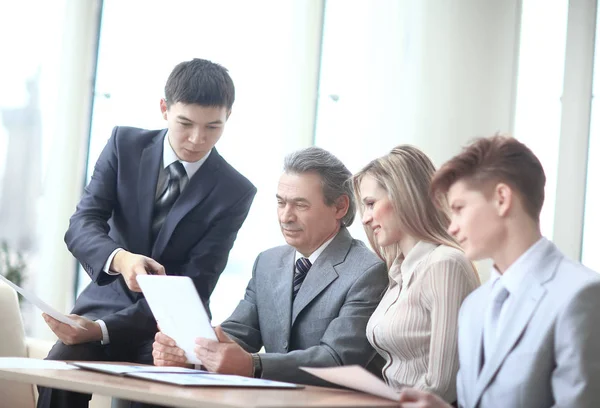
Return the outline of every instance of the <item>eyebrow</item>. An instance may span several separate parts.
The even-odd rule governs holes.
[[[279,195],[277,194],[276,193],[276,197],[278,200],[285,201],[290,201],[296,203],[305,203],[310,204],[310,203],[307,199],[303,198],[293,198],[289,200],[287,200]]]
[[[362,203],[366,203],[368,201],[374,200],[374,198],[370,196],[365,196],[365,197],[361,199]]]
[[[177,115],[177,119],[182,120],[188,122],[194,123],[192,120],[183,115]],[[224,123],[221,119],[217,120],[207,123],[209,125],[219,124],[223,124]]]

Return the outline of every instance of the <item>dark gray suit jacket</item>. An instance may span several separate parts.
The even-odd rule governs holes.
[[[380,377],[383,360],[370,345],[366,337],[366,324],[377,306],[388,283],[388,276],[384,263],[360,241],[354,240],[346,229],[342,229],[312,266],[292,305],[292,284],[294,269],[295,249],[288,245],[270,249],[260,254],[256,259],[252,276],[243,299],[230,317],[222,324],[222,328],[249,352],[257,352],[264,346],[266,353],[262,354],[263,378],[324,386],[324,382],[298,369],[299,366],[325,367],[356,364],[367,367]]]
[[[230,165],[213,149],[207,160],[191,179],[170,211],[155,241],[151,237],[151,227],[156,188],[163,154],[163,142],[166,130],[146,130],[117,126],[95,165],[94,173],[70,222],[65,238],[69,250],[81,263],[93,281],[77,299],[73,312],[94,319],[102,318],[107,326],[111,342],[115,347],[120,342],[140,341],[151,338],[156,331],[156,323],[142,294],[130,291],[121,276],[110,276],[102,270],[111,252],[120,247],[135,253],[151,257],[163,265],[168,275],[185,275],[192,278],[201,297],[207,303],[227,260],[238,231],[245,219],[257,189]]]

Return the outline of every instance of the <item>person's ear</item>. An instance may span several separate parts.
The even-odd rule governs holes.
[[[160,103],[160,109],[164,120],[167,120],[167,116],[168,108],[167,102],[165,98],[161,98]]]
[[[228,120],[230,116],[232,111],[230,110],[229,109],[226,115],[226,121]]]
[[[343,218],[347,213],[349,209],[350,203],[350,199],[347,195],[343,195],[339,197],[338,198],[335,203],[336,213],[336,219],[339,220]]]
[[[500,183],[496,185],[494,192],[494,203],[496,207],[498,215],[502,217],[506,216],[513,205],[514,194],[512,188],[508,185],[504,183]]]

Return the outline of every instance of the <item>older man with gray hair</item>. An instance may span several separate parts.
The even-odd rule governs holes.
[[[286,157],[276,196],[280,226],[287,245],[269,249],[259,254],[255,262],[253,272],[244,297],[233,313],[220,327],[215,327],[219,342],[201,338],[197,339],[196,354],[209,371],[300,383],[323,385],[321,381],[299,370],[300,366],[322,367],[359,364],[380,376],[383,361],[370,346],[365,335],[367,321],[375,309],[388,282],[385,266],[362,242],[352,238],[346,227],[353,222],[356,210],[350,180],[351,173],[334,155],[316,146],[292,154]],[[154,345],[153,356],[156,365],[186,365],[187,361],[172,339],[158,332]],[[258,353],[263,346],[266,353]]]

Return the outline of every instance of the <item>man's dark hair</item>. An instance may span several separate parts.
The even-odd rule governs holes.
[[[227,69],[220,65],[207,60],[195,58],[190,61],[181,62],[172,71],[167,80],[165,87],[165,98],[168,107],[178,102],[185,104],[195,104],[203,106],[220,107],[225,107],[229,110],[231,110],[235,97],[235,88],[232,80],[228,73]]]

